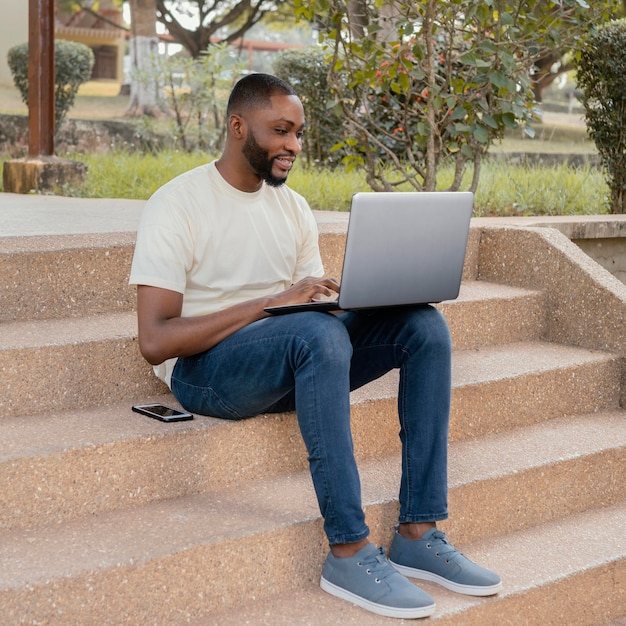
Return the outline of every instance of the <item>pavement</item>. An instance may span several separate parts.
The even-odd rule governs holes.
[[[0,237],[12,237],[123,232],[136,232],[139,223],[141,211],[146,201],[141,200],[76,198],[48,195],[0,193]]]
[[[81,198],[36,194],[17,194],[0,192],[0,237],[19,237],[113,233],[133,233],[137,230],[145,200],[110,198]],[[571,238],[626,236],[626,215],[588,215],[584,216],[558,216],[473,218],[472,222],[476,227],[490,224],[528,226],[548,226],[555,227]],[[323,211],[313,210],[320,232],[344,232],[349,218],[349,212]]]
[[[0,193],[0,237],[14,237],[136,232],[145,200],[139,200],[112,198],[78,198],[49,195]],[[317,221],[321,228],[327,231],[344,229],[349,217],[348,212],[314,211]]]

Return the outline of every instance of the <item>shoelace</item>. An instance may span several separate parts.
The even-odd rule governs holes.
[[[356,563],[360,567],[365,567],[368,575],[375,575],[375,582],[380,583],[383,579],[396,572],[394,570],[385,557],[385,550],[383,547],[379,547],[376,553],[369,556],[365,559]]]
[[[462,554],[453,546],[448,542],[444,532],[436,530],[427,541],[426,547],[430,549],[431,547],[436,549],[435,556],[440,557],[444,557],[448,561],[453,560]]]

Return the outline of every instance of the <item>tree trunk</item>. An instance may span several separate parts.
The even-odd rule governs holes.
[[[426,44],[426,57],[424,60],[424,68],[426,72],[429,95],[435,93],[435,89],[437,77],[436,72],[434,41],[434,18],[436,15],[436,8],[437,0],[428,0],[426,12],[424,16],[423,33]],[[429,133],[427,141],[426,160],[426,175],[424,181],[424,191],[435,191],[437,178],[437,157],[436,159],[437,148],[436,144],[438,139],[436,136],[437,130],[434,107],[429,105],[426,110],[426,117],[429,127]]]
[[[365,28],[368,24],[367,11],[363,0],[348,0],[348,10],[347,12],[349,24],[349,28],[353,39],[357,40],[363,37]]]
[[[154,60],[158,54],[158,40],[156,34],[156,0],[129,0],[129,4],[131,16],[131,37],[129,42],[131,61],[130,92],[130,103],[125,115],[129,117],[137,117],[147,115],[154,116],[158,113],[157,104],[157,77],[154,68]]]

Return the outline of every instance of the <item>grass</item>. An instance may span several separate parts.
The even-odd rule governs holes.
[[[101,82],[88,82],[81,86],[75,100],[74,104],[67,117],[75,119],[122,119],[128,107],[129,96],[119,96],[119,84],[111,82],[103,81]],[[0,85],[0,114],[28,115],[28,108],[22,101],[18,90],[13,85]]]
[[[121,152],[100,154],[77,154],[63,155],[71,159],[83,162],[88,166],[87,182],[83,189],[63,189],[64,195],[104,198],[146,199],[162,185],[179,174],[207,162],[211,157],[202,152],[190,153],[172,151],[155,154],[145,154]]]
[[[564,165],[549,167],[537,165],[514,165],[501,161],[492,161],[483,166],[475,199],[476,216],[496,216],[581,215],[600,214],[608,212],[607,200],[609,192],[603,173],[599,168],[589,166],[575,167]]]
[[[511,164],[501,159],[488,159],[483,165],[475,202],[476,216],[515,215],[582,215],[606,212],[605,201],[608,189],[601,170],[590,166],[574,167],[563,165],[556,167]],[[88,165],[88,181],[83,189],[63,189],[63,195],[106,198],[111,197],[146,199],[160,186],[178,174],[209,161],[213,157],[205,153],[171,152],[156,154],[121,154],[67,155]],[[289,176],[289,186],[305,197],[313,209],[343,211],[348,210],[352,193],[369,190],[363,172],[348,172],[342,169],[306,169],[300,161]],[[441,176],[442,190],[453,173],[444,171]]]
[[[510,131],[506,134],[503,140],[493,145],[490,151],[494,153],[503,152],[519,152],[530,153],[537,152],[551,154],[555,153],[572,154],[593,154],[597,152],[595,145],[587,136],[586,128],[581,119],[572,115],[547,114],[546,121],[534,124],[535,138],[530,138],[522,130]]]

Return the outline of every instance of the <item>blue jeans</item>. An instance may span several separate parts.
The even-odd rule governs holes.
[[[331,314],[316,312],[304,312],[266,318],[244,327],[207,352],[179,359],[172,375],[172,391],[179,402],[189,411],[204,415],[237,420],[265,413],[295,410],[300,430],[307,449],[311,476],[330,545],[360,541],[369,535],[362,506],[360,481],[354,456],[350,424],[350,391],[360,387],[395,368],[400,368],[398,403],[402,449],[402,475],[400,487],[400,522],[428,522],[447,519],[447,455],[451,381],[451,341],[446,321],[439,311],[429,305],[420,307]]]

